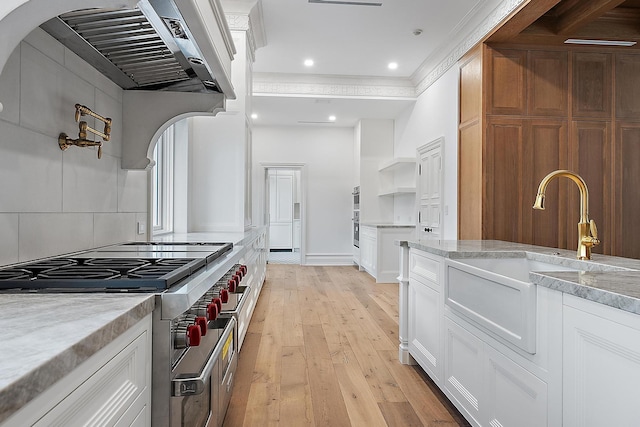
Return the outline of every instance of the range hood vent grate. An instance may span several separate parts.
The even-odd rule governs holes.
[[[199,57],[197,47],[191,44],[184,53],[182,48],[190,43],[189,34],[180,20],[173,17],[159,17],[149,3],[140,2],[142,9],[87,9],[66,13],[43,23],[42,28],[124,89],[169,90],[192,92],[219,92],[207,67]]]

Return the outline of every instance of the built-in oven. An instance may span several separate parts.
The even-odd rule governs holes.
[[[215,320],[209,321],[204,335],[200,336],[198,346],[177,343],[178,347],[186,345],[184,353],[180,357],[173,368],[171,384],[171,426],[217,427],[222,425],[233,386],[234,376],[237,365],[237,334],[236,321],[234,317],[220,317]],[[181,319],[176,325],[177,332],[175,336],[184,336],[190,339],[188,335],[179,330],[181,321],[188,323],[189,319]]]
[[[354,211],[353,222],[353,244],[354,246],[359,248],[359,226],[360,222],[359,217],[359,211]]]
[[[359,210],[360,206],[360,186],[355,186],[352,194],[353,198],[353,209],[355,210]]]

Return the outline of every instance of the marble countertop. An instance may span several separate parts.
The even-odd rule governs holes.
[[[244,246],[249,243],[258,236],[260,232],[267,228],[264,226],[254,227],[244,232],[202,232],[180,233],[173,233],[156,236],[151,240],[161,242],[163,241],[168,242],[174,241],[175,242],[230,242],[237,246]]]
[[[155,302],[153,294],[0,294],[0,380],[0,422],[79,366],[83,362],[154,310]]]
[[[415,224],[403,224],[385,223],[365,222],[361,222],[360,225],[362,226],[366,226],[380,228],[406,228],[408,227],[415,228]]]
[[[453,259],[485,257],[527,257],[531,259],[568,266],[581,271],[553,272],[530,272],[530,279],[532,283],[640,315],[640,260],[596,254],[592,254],[592,259],[588,261],[577,260],[575,251],[500,241],[486,240],[416,240],[414,241],[398,241],[398,245],[404,245],[443,257]],[[604,269],[612,271],[600,271]]]

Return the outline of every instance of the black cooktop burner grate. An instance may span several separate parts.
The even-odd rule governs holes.
[[[84,292],[117,291],[132,291],[143,292],[163,290],[167,289],[188,277],[233,248],[233,244],[221,244],[219,249],[201,253],[206,255],[192,258],[116,257],[102,258],[98,256],[84,257],[80,254],[76,257],[53,258],[11,267],[0,270],[0,290],[13,291]],[[163,243],[163,245],[172,245],[173,243]]]

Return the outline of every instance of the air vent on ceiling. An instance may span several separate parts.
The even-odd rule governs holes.
[[[311,3],[332,4],[348,5],[363,6],[382,6],[382,2],[371,1],[363,0],[307,0]]]

